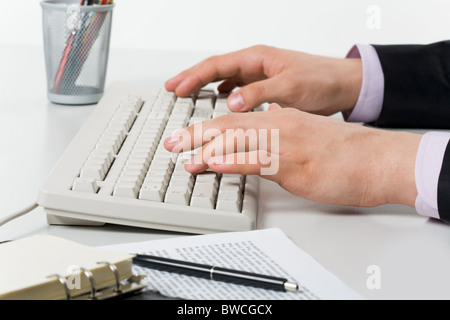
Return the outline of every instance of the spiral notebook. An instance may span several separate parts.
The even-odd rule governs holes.
[[[0,300],[4,299],[19,300],[105,299],[119,296],[140,290],[144,287],[140,282],[141,278],[132,274],[132,255],[110,251],[83,245],[64,239],[48,235],[38,235],[6,243],[0,244],[0,256],[2,261],[0,265]]]

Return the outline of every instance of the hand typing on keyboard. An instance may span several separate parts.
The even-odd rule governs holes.
[[[187,171],[194,174],[210,169],[215,172],[226,174],[258,175],[276,182],[291,193],[316,201],[335,204],[363,206],[373,206],[389,203],[400,203],[413,206],[417,195],[414,177],[415,159],[421,136],[409,133],[383,131],[352,124],[313,114],[330,115],[340,111],[350,111],[354,107],[360,92],[362,75],[360,59],[334,59],[262,46],[258,46],[240,51],[207,59],[166,82],[166,89],[180,96],[188,96],[210,82],[224,80],[218,88],[220,92],[229,92],[238,87],[228,98],[229,108],[234,111],[248,111],[264,102],[278,102],[270,105],[269,111],[222,115],[214,119],[192,125],[167,138],[164,143],[166,149],[175,153],[183,152],[201,147],[184,166]],[[262,170],[271,166],[278,169],[274,172],[266,173]],[[256,142],[250,143],[252,132],[256,132]],[[239,144],[238,137],[245,138]],[[259,134],[262,129],[266,134]]]
[[[181,97],[186,97],[199,90],[208,83],[217,81],[224,80],[218,87],[219,92],[228,93],[238,86],[242,88],[229,96],[228,103],[231,111],[238,112],[250,110],[266,102],[276,102],[284,107],[291,107],[312,113],[324,115],[330,115],[341,111],[352,110],[359,96],[362,78],[361,59],[341,59],[317,56],[295,51],[279,49],[265,46],[255,46],[250,48],[228,54],[212,57],[203,61],[166,82],[165,86],[168,91],[172,91]]]
[[[203,89],[188,97],[182,98],[157,86],[146,83],[128,83],[116,82],[107,91],[98,105],[65,152],[40,192],[39,203],[44,206],[49,214],[49,223],[76,223],[105,222],[186,232],[204,233],[255,229],[257,220],[259,177],[236,174],[219,174],[211,171],[195,174],[186,171],[184,166],[190,155],[171,153],[164,148],[164,141],[179,129],[230,113],[226,103],[227,95],[217,94],[215,90]]]

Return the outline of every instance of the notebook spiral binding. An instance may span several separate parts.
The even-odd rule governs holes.
[[[61,284],[65,293],[65,300],[103,300],[115,298],[119,298],[125,295],[136,293],[144,288],[146,286],[140,282],[146,276],[135,275],[131,276],[126,282],[121,283],[119,273],[117,267],[111,263],[103,261],[97,263],[99,264],[103,264],[108,266],[115,278],[115,284],[99,291],[96,285],[95,279],[91,271],[81,267],[80,270],[88,278],[90,285],[90,292],[85,294],[74,296],[71,295],[71,291],[68,285],[65,277],[58,274],[49,275],[48,278],[57,278]]]

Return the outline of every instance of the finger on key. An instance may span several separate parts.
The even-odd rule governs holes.
[[[242,153],[259,150],[265,152],[270,151],[270,143],[259,143],[258,139],[260,138],[257,131],[254,129],[249,129],[245,130],[241,129],[229,129],[223,134],[219,136],[199,149],[195,155],[188,161],[186,169],[192,172],[202,172],[208,168],[208,163],[210,158],[231,154],[239,153],[242,159]]]
[[[239,84],[244,84],[259,80],[266,78],[263,66],[264,60],[262,55],[253,55],[249,56],[245,49],[217,56],[210,57],[204,60],[192,67],[182,72],[174,78],[168,80],[165,84],[166,90],[175,92],[178,96],[183,97],[188,96],[197,91],[207,84],[213,82],[233,78],[234,82],[239,82]]]
[[[241,152],[213,157],[210,158],[207,164],[207,168],[211,169],[212,171],[224,174],[258,175],[270,180],[280,183],[281,182],[280,177],[285,176],[285,177],[289,176],[290,170],[294,170],[295,166],[290,159],[271,153],[259,150],[248,152]],[[199,165],[193,165],[187,164],[185,166],[186,170],[192,173],[201,173],[204,167]],[[279,165],[283,159],[283,166]]]
[[[164,143],[165,148],[169,151],[177,153],[195,149],[211,141],[223,133],[228,129],[241,129],[245,130],[250,129],[258,130],[267,127],[267,117],[271,117],[265,112],[257,112],[253,113],[228,114],[206,121],[200,122],[185,128],[178,130],[170,137],[165,140]]]

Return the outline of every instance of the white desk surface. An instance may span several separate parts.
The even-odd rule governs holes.
[[[260,204],[258,228],[278,227],[299,246],[347,284],[369,299],[450,299],[450,226],[417,215],[413,208],[392,205],[366,209],[323,205],[292,196],[273,183],[262,181],[260,193],[263,200]],[[39,188],[66,147],[95,106],[72,107],[51,104],[47,100],[43,51],[41,47],[25,46],[0,47],[0,204],[0,218],[35,202]],[[0,241],[18,238],[35,234],[47,233],[94,246],[182,236],[176,233],[120,226],[88,227],[48,226],[43,208],[38,209],[0,228]],[[210,53],[186,52],[157,52],[137,50],[113,49],[110,55],[107,84],[117,80],[141,80],[148,79],[162,81],[205,57]],[[381,290],[368,290],[366,282],[369,276],[366,269],[372,265],[379,266],[381,271]]]

